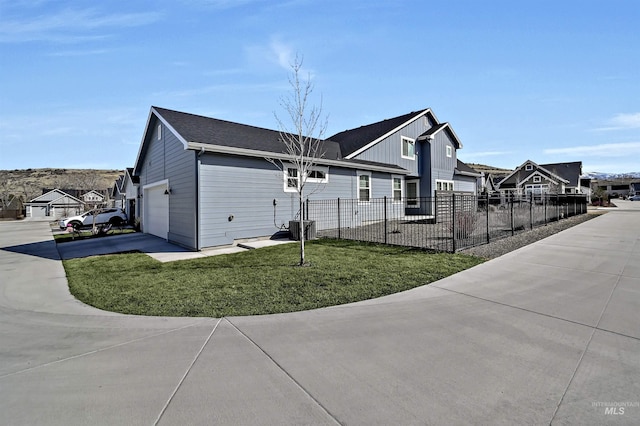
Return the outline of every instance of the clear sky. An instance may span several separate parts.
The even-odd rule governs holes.
[[[328,117],[327,135],[429,107],[441,122],[449,122],[465,146],[458,154],[459,159],[513,169],[529,158],[538,163],[582,161],[584,172],[640,172],[640,0],[482,0],[352,0],[136,0],[130,1],[0,0],[0,169],[43,168],[120,168],[133,167],[151,105],[258,126],[277,129],[274,112],[283,117],[279,100],[291,92],[287,80],[296,51],[304,57],[304,66],[314,82],[317,105],[321,94],[323,111]]]

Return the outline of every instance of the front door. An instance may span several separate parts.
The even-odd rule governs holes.
[[[418,208],[419,204],[419,180],[406,180],[406,208]]]

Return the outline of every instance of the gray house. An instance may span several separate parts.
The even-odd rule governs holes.
[[[539,165],[530,160],[527,160],[509,175],[499,182],[498,187],[501,193],[506,194],[517,194],[521,195],[554,193],[559,194],[577,194],[588,193],[589,189],[581,187],[582,162],[576,162],[545,164]]]
[[[137,209],[143,231],[194,250],[230,244],[242,239],[270,236],[282,230],[300,214],[297,197],[295,170],[287,166],[290,159],[277,131],[160,108],[152,106],[132,175],[138,178],[140,198]],[[356,199],[364,211],[373,198],[387,197],[408,214],[430,214],[431,204],[416,202],[421,197],[433,197],[439,192],[461,192],[475,194],[478,173],[458,160],[456,154],[462,145],[449,124],[439,122],[429,108],[398,117],[339,133],[321,142],[323,154],[307,178],[308,195],[312,199]]]
[[[26,217],[37,218],[59,219],[66,216],[70,216],[79,214],[84,211],[85,203],[80,199],[75,197],[60,189],[52,189],[50,190],[44,190],[43,194],[25,203]]]

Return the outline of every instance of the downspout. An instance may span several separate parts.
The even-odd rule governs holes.
[[[196,206],[195,211],[195,240],[196,250],[199,251],[202,249],[201,244],[200,227],[201,229],[200,222],[200,168],[201,164],[200,157],[204,154],[205,150],[202,146],[195,156],[195,166],[196,172],[195,181],[195,202]]]

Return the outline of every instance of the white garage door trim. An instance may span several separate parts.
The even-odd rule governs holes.
[[[169,225],[169,195],[164,193],[169,187],[168,179],[162,181],[156,182],[143,186],[143,203],[144,207],[143,216],[143,232],[157,236],[164,239],[168,239]]]

